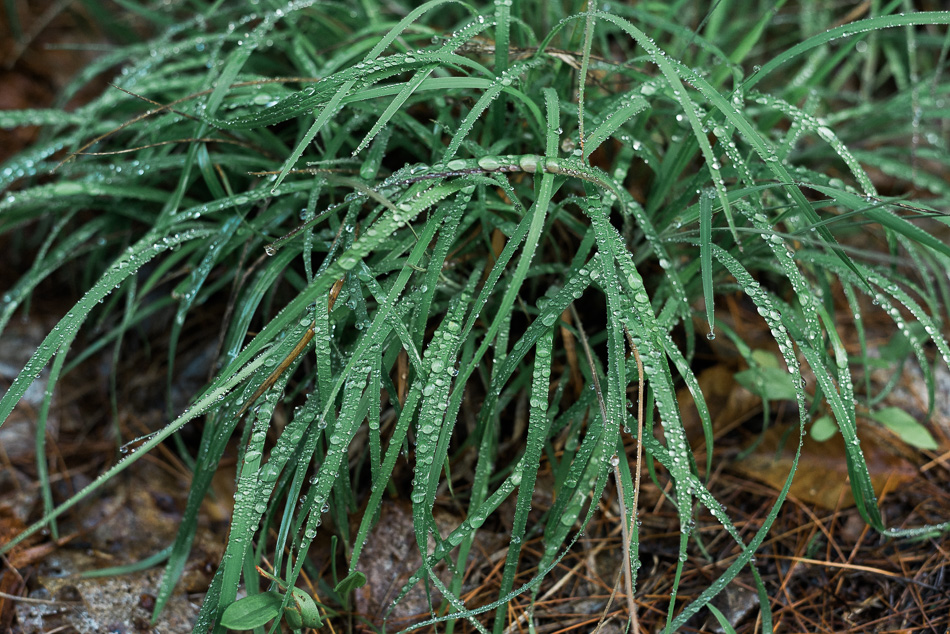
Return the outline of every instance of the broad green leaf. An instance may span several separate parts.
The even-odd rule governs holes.
[[[231,630],[245,630],[257,628],[280,616],[283,597],[281,593],[274,591],[268,591],[240,599],[229,605],[224,611],[221,618],[221,625]]]
[[[895,433],[906,443],[917,448],[927,450],[938,450],[938,444],[928,429],[903,409],[895,407],[887,407],[871,412],[871,417]]]

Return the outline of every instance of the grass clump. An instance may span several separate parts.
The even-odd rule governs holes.
[[[224,304],[217,373],[186,410],[170,412],[169,423],[66,503],[54,506],[48,492],[46,514],[5,549],[44,526],[193,420],[204,419],[186,514],[167,563],[155,611],[161,611],[183,569],[204,498],[221,456],[237,436],[239,461],[231,537],[194,631],[219,625],[229,606],[256,607],[264,622],[284,613],[292,626],[316,625],[302,616],[298,594],[287,591],[308,564],[308,551],[327,517],[341,543],[349,570],[320,581],[331,597],[360,583],[361,555],[387,490],[411,500],[415,541],[424,561],[401,595],[419,583],[441,595],[425,624],[462,621],[481,632],[509,627],[506,604],[521,593],[534,594],[596,513],[611,479],[622,511],[629,617],[633,618],[639,556],[640,461],[659,487],[669,484],[680,527],[678,579],[705,507],[736,543],[736,556],[697,597],[666,601],[665,629],[675,632],[748,567],[760,589],[762,625],[771,631],[770,602],[753,560],[783,504],[793,472],[764,521],[751,537],[742,535],[706,484],[715,447],[712,421],[695,375],[708,339],[727,338],[754,369],[755,352],[716,310],[724,297],[756,308],[781,357],[780,367],[762,373],[761,396],[790,399],[796,404],[801,434],[814,418],[830,415],[845,440],[853,494],[862,517],[876,530],[895,536],[947,529],[886,527],[877,505],[856,427],[879,401],[851,379],[870,365],[861,316],[883,309],[920,363],[933,403],[933,364],[950,359],[943,332],[947,301],[947,13],[906,11],[903,3],[871,3],[871,14],[839,16],[824,2],[803,2],[795,11],[752,2],[720,2],[707,11],[686,3],[630,7],[501,1],[487,7],[442,1],[346,5],[309,0],[188,4],[189,12],[159,14],[144,4],[124,3],[155,35],[114,50],[88,67],[65,97],[96,76],[117,69],[113,88],[71,113],[58,108],[0,113],[0,126],[44,125],[37,143],[1,168],[0,233],[44,235],[32,268],[2,297],[0,331],[52,272],[80,264],[91,283],[0,400],[1,421],[48,364],[51,387],[66,369],[162,311],[169,314],[168,391],[174,379],[178,344],[190,317]],[[511,537],[495,600],[472,606],[460,598],[477,532],[508,498],[514,498]],[[691,390],[703,428],[705,456],[693,453],[681,420],[676,389]],[[433,513],[438,500],[454,498],[467,512],[454,529],[440,535]],[[531,515],[533,494],[542,464],[554,481],[552,507]],[[503,448],[519,400],[526,401],[526,431],[515,451]],[[541,536],[542,549],[528,575],[520,564],[524,540]],[[73,345],[86,323],[109,324],[83,351]],[[880,190],[883,174],[918,194],[914,200]],[[270,593],[249,570],[273,562]],[[849,353],[841,328],[854,328],[860,353]],[[230,607],[226,625],[250,623]],[[442,561],[452,572],[447,582],[433,571]],[[396,476],[402,464],[412,469],[411,483]],[[287,411],[285,425],[274,427],[275,411]]]

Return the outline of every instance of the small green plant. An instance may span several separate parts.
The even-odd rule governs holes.
[[[753,368],[739,378],[764,398],[795,401],[802,435],[814,417],[827,416],[845,440],[851,485],[861,516],[877,530],[894,537],[946,530],[948,525],[892,530],[881,518],[856,431],[859,414],[920,434],[852,384],[852,371],[872,367],[862,316],[883,311],[900,332],[934,396],[933,353],[946,364],[950,350],[942,332],[950,293],[946,211],[950,193],[946,128],[948,13],[910,11],[903,2],[872,3],[868,17],[839,25],[832,4],[808,0],[795,7],[740,1],[635,5],[498,0],[488,8],[444,0],[422,3],[190,2],[166,14],[134,1],[121,4],[154,27],[155,38],[105,53],[63,94],[65,100],[92,77],[118,66],[113,88],[74,112],[57,108],[0,113],[0,126],[44,125],[42,139],[1,168],[0,232],[39,237],[34,264],[1,299],[0,332],[49,274],[73,266],[90,282],[84,295],[53,329],[0,401],[1,422],[47,365],[51,392],[60,377],[97,350],[114,345],[155,315],[169,314],[168,392],[175,374],[178,343],[192,316],[216,302],[228,305],[215,378],[163,427],[76,496],[54,508],[42,458],[39,463],[46,504],[44,516],[1,550],[40,530],[191,421],[204,420],[189,500],[155,605],[158,614],[181,576],[212,475],[234,436],[240,449],[233,520],[226,550],[194,630],[260,626],[281,616],[294,629],[322,623],[312,598],[294,587],[327,516],[345,547],[349,580],[361,575],[361,555],[388,488],[409,498],[422,564],[398,598],[420,583],[443,597],[419,626],[466,621],[479,632],[506,630],[506,603],[524,592],[532,596],[582,534],[613,476],[623,513],[630,620],[638,573],[640,453],[660,488],[669,482],[681,529],[677,578],[687,564],[697,507],[705,507],[736,544],[733,562],[698,596],[661,605],[667,631],[677,631],[747,567],[758,585],[763,632],[772,630],[770,601],[753,559],[780,511],[795,470],[753,537],[743,537],[705,482],[713,452],[712,422],[695,374],[697,351],[718,336],[729,340]],[[496,599],[471,606],[460,598],[477,531],[513,495],[516,509]],[[778,355],[754,351],[715,309],[726,295],[756,310],[775,342]],[[693,394],[706,439],[706,464],[697,464],[683,429],[675,391],[685,385]],[[515,456],[499,453],[504,420],[527,397],[527,431]],[[243,576],[266,557],[282,577],[264,575],[281,587],[236,600]],[[455,496],[468,515],[443,538],[432,513],[443,495]],[[913,201],[879,192],[871,173],[888,173],[928,196]],[[553,507],[530,514],[540,465],[554,475]],[[540,535],[544,549],[529,567],[521,565],[523,541]],[[74,350],[78,334],[92,321],[103,328],[84,350]],[[587,351],[586,362],[572,363],[567,344],[579,339]],[[861,353],[849,355],[843,327],[853,331]],[[411,483],[396,479],[396,464],[412,465]],[[282,429],[270,427],[277,407],[289,413]],[[638,458],[627,460],[623,442],[632,435]],[[441,561],[453,572],[447,583],[433,570]],[[463,473],[456,466],[466,454],[475,457]],[[805,391],[803,372],[815,377],[815,388]],[[42,445],[46,408],[36,429]],[[349,513],[362,509],[351,533]]]
[[[224,611],[221,618],[221,625],[230,630],[244,630],[257,628],[282,616],[290,628],[296,631],[306,628],[318,628],[323,625],[317,605],[312,597],[302,589],[293,586],[290,592],[286,593],[287,586],[284,582],[258,567],[258,573],[276,584],[285,594],[273,590],[245,597],[230,604]],[[290,595],[285,605],[286,594]]]

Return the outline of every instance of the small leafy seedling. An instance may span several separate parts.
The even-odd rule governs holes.
[[[764,350],[754,350],[751,357],[757,366],[734,374],[736,379],[744,388],[766,400],[793,400],[797,397],[790,373],[781,367],[776,356]]]
[[[359,571],[354,571],[348,575],[336,585],[335,590],[341,597],[345,597],[351,592],[364,586],[367,582],[367,578],[365,574]]]
[[[815,441],[824,442],[833,437],[838,431],[837,425],[831,416],[825,415],[816,419],[812,424],[810,431],[811,436]]]
[[[231,630],[245,630],[260,627],[282,615],[286,623],[296,632],[304,628],[318,628],[322,626],[322,622],[317,604],[311,596],[302,589],[294,587],[291,590],[291,602],[284,606],[284,592],[270,591],[245,597],[231,604],[225,609],[221,619],[221,624]],[[277,584],[282,591],[286,590],[288,584],[257,566],[258,573]]]
[[[907,444],[917,448],[932,451],[938,449],[938,444],[928,429],[920,423],[911,415],[898,407],[886,407],[869,414],[872,418],[883,425],[896,434]]]

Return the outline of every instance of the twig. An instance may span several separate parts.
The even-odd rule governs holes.
[[[621,522],[623,546],[623,567],[629,616],[633,632],[639,632],[639,628],[636,613],[636,606],[633,595],[633,580],[630,565],[630,532],[626,522],[627,514],[622,481],[618,462],[613,467],[618,490],[618,501],[622,518]],[[599,377],[591,352],[587,336],[573,302],[570,307],[581,342],[590,367],[593,382],[605,429],[609,426],[608,416],[599,381]],[[639,356],[637,352],[638,368],[640,376],[641,395],[643,384],[643,377],[642,366],[639,362]],[[635,501],[639,488],[639,451],[638,449],[637,470],[637,485],[635,491]],[[640,409],[641,414],[639,418],[642,424],[642,396],[641,398]],[[601,622],[607,617],[605,609]],[[630,518],[635,521],[635,513],[636,507],[634,507],[634,515]]]

